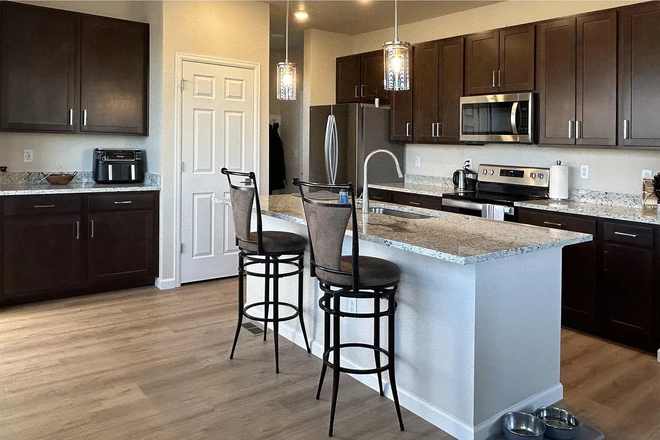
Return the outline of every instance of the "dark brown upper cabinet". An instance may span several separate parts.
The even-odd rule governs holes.
[[[3,1],[2,10],[0,113],[0,129],[45,132],[91,132],[148,135],[149,25]]]
[[[0,128],[7,130],[14,130],[60,132],[74,132],[77,128],[78,109],[76,102],[77,98],[78,76],[77,62],[79,15],[74,13],[14,3],[2,3],[1,69]]]
[[[343,103],[375,103],[375,98],[379,98],[380,104],[389,104],[388,93],[384,88],[384,76],[383,53],[381,50],[371,52],[336,58],[336,101],[338,104]]]
[[[414,59],[413,102],[414,108],[413,113],[414,121],[413,125],[414,141],[421,143],[450,143],[459,141],[460,99],[464,90],[464,67],[465,39],[460,37],[415,45]]]
[[[390,141],[411,142],[413,139],[413,129],[412,125],[413,111],[412,89],[405,91],[393,91],[389,93],[390,109]]]
[[[594,14],[542,23],[538,27],[537,62],[537,88],[539,95],[539,144],[566,145],[616,145],[616,66],[617,62],[616,31],[617,16],[615,11]]]
[[[619,146],[660,146],[660,95],[659,91],[660,77],[660,19],[660,2],[650,2],[621,9],[619,15],[619,115],[618,119],[619,129]]]
[[[336,58],[336,104],[359,102],[360,95],[360,82],[361,78],[360,71],[360,54]]]
[[[149,58],[148,51],[148,27],[139,23],[94,16],[83,16],[81,30],[82,37],[81,62],[81,132],[92,132],[138,134],[146,134],[147,106],[146,91],[148,82],[147,78]]]
[[[465,67],[466,73],[465,88],[468,95],[530,91],[534,89],[535,62],[534,57],[535,33],[535,24],[508,28],[503,30],[471,35],[466,38],[466,54]]]

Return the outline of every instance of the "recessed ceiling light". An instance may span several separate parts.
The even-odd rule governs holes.
[[[309,16],[307,12],[305,10],[304,4],[300,4],[297,11],[294,14],[295,17],[300,20],[306,20]]]

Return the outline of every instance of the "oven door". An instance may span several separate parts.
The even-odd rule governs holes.
[[[508,142],[533,143],[533,93],[524,93],[522,94],[508,94],[461,97],[460,128],[461,126],[460,140],[467,142]]]
[[[515,208],[510,206],[498,205],[461,200],[443,198],[442,203],[442,211],[450,212],[473,216],[498,220],[511,221],[515,221]]]

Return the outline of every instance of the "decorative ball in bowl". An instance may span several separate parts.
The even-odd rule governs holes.
[[[44,176],[45,180],[49,182],[52,185],[66,185],[70,183],[76,175],[78,173],[74,172],[75,173],[53,173]]]

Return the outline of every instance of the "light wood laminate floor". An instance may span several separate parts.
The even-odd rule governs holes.
[[[281,337],[281,375],[274,374],[272,337],[264,344],[261,338],[243,330],[234,361],[228,359],[236,318],[236,279],[191,284],[180,289],[162,292],[152,287],[16,307],[0,311],[0,439],[327,439],[331,375],[318,402],[314,398],[321,361]],[[608,439],[655,440],[660,438],[660,367],[654,357],[564,329],[562,337],[562,379],[565,395],[563,405],[605,432]],[[405,433],[399,433],[393,403],[344,374],[341,383],[335,432],[335,439],[452,439],[428,423],[404,409]]]

